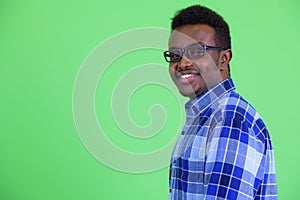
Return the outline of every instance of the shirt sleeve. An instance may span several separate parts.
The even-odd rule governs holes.
[[[206,152],[205,173],[204,184],[206,187],[206,199],[228,199],[232,200],[237,199],[241,200],[246,199],[256,199],[255,197],[260,189],[264,176],[266,156],[265,140],[262,132],[267,131],[265,127],[256,130],[252,123],[235,113],[233,114],[229,113],[224,120],[219,121],[210,132],[207,142]],[[260,138],[258,134],[262,134],[263,138]]]

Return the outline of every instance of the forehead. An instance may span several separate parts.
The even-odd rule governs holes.
[[[215,29],[205,24],[196,24],[194,25],[186,25],[176,28],[172,33],[169,40],[169,47],[172,47],[183,48],[190,45],[195,43],[200,42],[207,45],[215,46]]]

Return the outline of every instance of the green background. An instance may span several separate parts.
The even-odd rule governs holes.
[[[299,13],[300,3],[295,0],[261,0],[243,1],[236,0],[168,1],[153,0],[149,1],[62,1],[52,0],[36,1],[32,0],[16,1],[1,0],[0,5],[0,73],[1,110],[0,143],[0,199],[7,200],[74,199],[168,199],[168,167],[146,174],[132,174],[117,171],[105,166],[90,155],[81,142],[77,133],[72,112],[72,94],[75,79],[81,64],[91,51],[100,43],[111,36],[130,29],[146,27],[158,27],[169,28],[171,18],[177,10],[195,3],[200,3],[214,9],[226,19],[231,27],[233,48],[232,75],[239,92],[258,110],[268,126],[272,138],[275,151],[279,199],[299,199],[300,160],[298,151],[299,143],[299,90],[300,86],[298,61],[299,53],[300,14]],[[135,95],[128,106],[138,124],[146,124],[150,121],[143,113],[143,101],[147,98],[146,105],[150,105],[152,100],[157,103],[155,96],[163,94],[159,89],[149,86]],[[137,145],[120,134],[108,136],[119,145],[132,151],[146,152],[164,145],[170,135],[154,139],[155,144],[144,140]],[[162,58],[155,57],[156,51],[148,53],[146,51],[127,58],[127,69],[139,63],[164,63]],[[178,104],[172,102],[169,106],[173,113],[168,115],[171,121],[181,121],[175,117]],[[106,85],[114,83],[118,77],[112,74]],[[106,126],[113,128],[115,125],[113,121],[107,121]],[[163,104],[168,103],[168,96],[159,99]],[[97,111],[101,110],[101,104],[97,103]],[[96,98],[100,97],[98,90]]]

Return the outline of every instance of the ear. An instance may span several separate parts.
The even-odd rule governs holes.
[[[224,70],[224,69],[228,68],[229,63],[232,57],[232,53],[231,49],[229,49],[225,50],[221,51],[221,52],[219,56],[219,66],[220,70]]]

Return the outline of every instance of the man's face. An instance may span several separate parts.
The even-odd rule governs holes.
[[[193,99],[207,91],[211,87],[222,81],[222,79],[218,65],[219,59],[219,51],[213,50],[207,50],[202,58],[192,59],[187,58],[184,52],[180,61],[170,63],[169,68],[169,72],[172,79],[183,96],[187,96]],[[176,48],[183,49],[192,45],[198,43],[204,44],[210,46],[216,46],[214,38],[215,38],[215,30],[211,27],[207,25],[203,24],[197,24],[195,25],[186,25],[175,29],[171,35],[169,42],[169,49]]]

